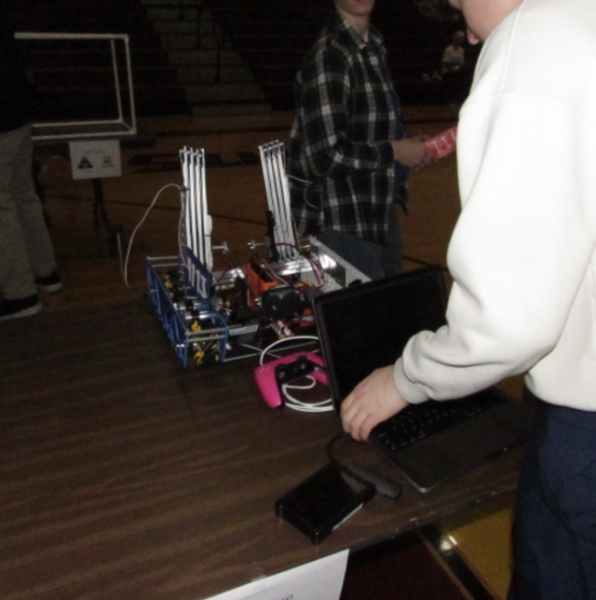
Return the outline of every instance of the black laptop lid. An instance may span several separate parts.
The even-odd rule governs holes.
[[[323,356],[327,368],[330,390],[337,411],[341,402],[357,384],[377,368],[394,363],[401,354],[410,337],[421,330],[434,331],[444,324],[447,297],[444,276],[441,268],[433,266],[384,279],[359,284],[316,297],[314,301],[314,312]]]

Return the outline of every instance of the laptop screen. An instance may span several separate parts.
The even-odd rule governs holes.
[[[433,266],[380,280],[371,281],[324,294],[314,299],[314,311],[323,357],[327,368],[330,390],[337,411],[341,402],[357,384],[377,368],[394,363],[401,354],[410,337],[421,330],[436,330],[445,323],[446,291],[443,273],[440,267]]]

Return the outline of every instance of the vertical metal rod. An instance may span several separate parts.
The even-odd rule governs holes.
[[[278,252],[283,260],[295,257],[299,254],[297,237],[291,213],[290,196],[285,166],[285,155],[283,142],[276,141],[260,146],[261,159],[269,209],[273,215],[275,224],[273,233]]]
[[[275,159],[276,171],[276,178],[278,187],[278,191],[280,219],[280,235],[283,240],[284,256],[286,259],[290,258],[293,254],[291,247],[292,239],[290,232],[289,199],[285,193],[286,189],[284,185],[286,177],[285,173],[284,154],[283,144],[279,142],[276,147]]]
[[[279,193],[280,228],[283,239],[286,259],[293,257],[296,253],[292,247],[293,241],[290,209],[285,166],[285,162],[284,147],[283,143],[279,142],[276,148],[276,156],[277,178]]]
[[[184,250],[189,246],[188,234],[188,229],[189,225],[188,218],[188,210],[190,186],[189,179],[188,161],[187,159],[188,151],[186,146],[179,151],[182,170],[184,194],[183,195],[184,202],[181,208],[182,214],[182,221],[184,225],[182,235],[181,245]]]
[[[132,74],[132,64],[130,50],[129,38],[128,35],[124,38],[125,55],[127,68],[129,97],[129,103],[131,123],[131,130],[134,136],[137,132],[136,115],[136,111],[134,93]]]
[[[210,272],[213,266],[212,243],[211,239],[212,227],[212,221],[208,211],[207,199],[206,180],[205,155],[204,150],[200,150],[200,157],[201,189],[201,203],[203,227],[204,260],[204,264]]]
[[[190,153],[190,172],[191,176],[190,179],[191,183],[190,187],[191,191],[190,202],[190,211],[189,215],[192,229],[191,232],[191,248],[195,256],[202,262],[203,259],[200,242],[200,238],[199,225],[197,213],[197,170],[196,166],[197,162],[196,151],[192,150]]]
[[[119,78],[117,58],[116,53],[115,42],[112,38],[110,41],[112,64],[114,78],[116,98],[118,113],[119,122],[122,123],[124,122]]]
[[[274,167],[274,162],[275,142],[271,144],[270,143],[267,149],[266,164],[267,175],[271,192],[270,201],[270,209],[273,213],[274,221],[273,235],[276,248],[281,259],[283,260],[285,250],[283,246],[279,247],[279,242],[283,241],[280,237],[280,216],[279,207],[278,188],[276,180],[276,175]]]
[[[286,160],[284,145],[280,143],[281,175],[282,194],[284,201],[286,220],[286,237],[288,244],[289,255],[294,258],[299,257],[299,243],[292,213],[291,206],[291,199],[287,173],[286,166]]]
[[[277,162],[277,142],[273,142],[271,149],[269,165],[271,170],[274,193],[275,212],[274,213],[276,218],[275,229],[276,244],[278,244],[278,250],[283,261],[286,257],[287,247],[282,243],[286,240],[283,239],[283,219],[284,217],[281,204],[278,167]]]
[[[299,243],[291,209],[290,193],[287,175],[284,174],[282,182],[282,186],[284,191],[284,198],[286,198],[286,204],[287,220],[286,227],[288,243],[291,245],[288,247],[290,255],[295,258],[299,255]]]
[[[272,193],[268,171],[268,143],[259,147],[260,153],[265,186],[269,209],[273,212],[272,199]]]
[[[196,154],[197,172],[197,198],[198,202],[196,207],[198,224],[197,232],[199,236],[198,241],[200,245],[203,265],[207,266],[206,237],[206,204],[204,180],[204,158],[202,150],[198,150]]]

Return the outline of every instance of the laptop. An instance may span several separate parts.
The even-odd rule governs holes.
[[[447,297],[444,274],[439,266],[431,266],[383,279],[362,283],[320,295],[313,302],[315,319],[335,410],[339,413],[342,401],[360,381],[377,368],[395,363],[410,337],[421,330],[435,330],[445,324]],[[533,419],[533,410],[494,387],[464,398],[446,401],[432,401],[410,406],[373,429],[367,442],[398,468],[402,475],[420,491],[426,492],[495,456],[519,445],[528,438]]]

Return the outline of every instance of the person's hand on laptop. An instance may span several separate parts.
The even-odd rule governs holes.
[[[341,414],[343,429],[358,441],[365,441],[368,437],[370,432],[376,425],[392,416],[410,404],[402,398],[395,385],[393,374],[393,365],[376,370],[359,384],[355,388],[341,404]]]

